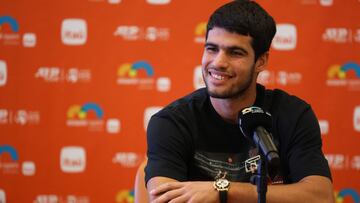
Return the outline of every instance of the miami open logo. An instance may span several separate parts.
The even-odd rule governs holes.
[[[160,77],[156,79],[154,77],[154,68],[149,62],[142,60],[131,63],[125,63],[120,66],[117,70],[117,84],[124,86],[135,86],[142,90],[150,90],[155,88],[161,92],[166,92],[170,90],[171,82],[168,77]]]
[[[117,193],[115,198],[116,202],[117,203],[133,203],[134,201],[134,190],[122,190]]]
[[[336,64],[329,67],[327,74],[328,80],[327,79],[327,84],[328,86],[341,87],[347,87],[352,90],[360,90],[360,65],[354,62],[347,62],[346,64],[340,65]]]
[[[0,41],[2,41],[4,45],[19,45],[22,40],[23,47],[35,47],[36,43],[36,34],[34,33],[24,33],[22,38],[21,39],[21,34],[19,33],[20,29],[18,21],[13,17],[11,16],[0,16]]]
[[[19,44],[20,40],[19,27],[19,25],[16,19],[11,16],[0,16],[0,40],[3,40],[3,43],[6,45],[15,45]]]
[[[0,145],[0,171],[4,174],[18,174],[19,172],[20,167],[19,158],[18,154],[16,150],[13,146],[7,145]]]
[[[336,202],[337,203],[345,203],[347,202],[360,203],[360,198],[359,193],[355,190],[351,188],[346,188],[344,189],[343,189],[339,192],[335,192]],[[349,201],[350,200],[352,201]]]
[[[88,127],[89,129],[90,130],[95,131],[99,131],[103,130],[104,123],[103,116],[104,118],[104,113],[102,109],[98,104],[94,103],[85,103],[85,104],[81,106],[76,104],[69,107],[68,111],[67,112],[67,123],[66,121],[67,126],[72,127]]]

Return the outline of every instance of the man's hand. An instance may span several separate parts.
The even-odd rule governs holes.
[[[210,203],[219,203],[219,193],[214,188],[212,182],[168,182],[160,185],[154,189],[150,191],[150,195],[156,198],[151,203],[168,203],[166,202],[173,203],[201,203],[205,202]]]

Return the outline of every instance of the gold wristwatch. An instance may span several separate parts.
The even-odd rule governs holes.
[[[223,178],[219,178],[215,180],[213,184],[214,188],[219,192],[220,202],[221,203],[227,203],[227,193],[229,189],[230,185],[230,183],[227,179]]]

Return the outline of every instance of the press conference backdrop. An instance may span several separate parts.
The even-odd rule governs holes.
[[[205,35],[206,21],[213,10],[227,1],[223,0],[62,0],[36,0],[32,1],[16,0],[0,0],[0,203],[82,203],[99,202],[132,203],[135,172],[140,163],[144,160],[146,152],[146,126],[151,115],[175,99],[203,86],[200,67]],[[304,99],[311,104],[317,115],[322,132],[323,148],[332,171],[337,203],[348,202],[360,203],[360,65],[360,0],[258,0],[277,20],[277,32],[271,48],[269,68],[259,76],[259,82],[270,88],[281,88]]]

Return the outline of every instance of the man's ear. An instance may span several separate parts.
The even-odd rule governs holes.
[[[257,60],[255,64],[255,71],[258,73],[264,70],[265,70],[265,69],[267,66],[268,62],[269,52],[266,52],[260,56]]]

